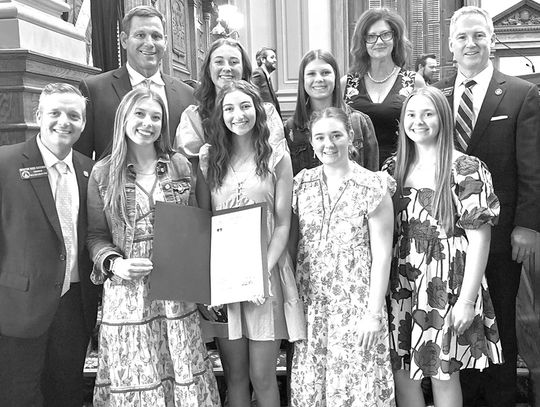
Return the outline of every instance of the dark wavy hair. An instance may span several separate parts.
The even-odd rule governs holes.
[[[344,101],[343,103],[340,81],[340,72],[337,62],[332,54],[324,50],[318,49],[309,51],[303,56],[299,66],[297,100],[295,111],[293,117],[294,126],[299,129],[306,129],[310,121],[310,117],[313,111],[311,105],[308,94],[305,90],[304,72],[308,64],[315,60],[320,60],[329,64],[333,69],[335,76],[335,84],[332,96],[332,107],[344,108]]]
[[[230,38],[219,38],[210,45],[203,62],[199,76],[199,84],[193,95],[198,103],[199,111],[205,133],[208,135],[209,126],[208,121],[213,112],[216,101],[217,92],[211,77],[210,68],[211,60],[213,52],[223,45],[228,45],[237,48],[241,54],[243,70],[241,79],[249,82],[251,79],[252,66],[247,53],[241,44],[237,41]]]
[[[256,175],[261,177],[269,173],[269,161],[272,151],[269,142],[270,132],[267,125],[267,117],[262,100],[255,86],[248,82],[243,80],[238,80],[224,86],[220,91],[217,96],[215,107],[211,118],[212,128],[209,134],[209,142],[211,146],[209,153],[209,160],[208,174],[207,178],[210,188],[219,188],[222,184],[224,178],[228,170],[231,158],[233,154],[232,133],[227,127],[224,122],[222,105],[226,95],[235,91],[239,91],[247,95],[252,99],[256,114],[256,120],[252,132],[251,138],[255,153],[254,159],[256,164]]]
[[[121,28],[124,33],[128,35],[130,31],[132,19],[135,17],[149,18],[153,17],[157,17],[161,20],[162,26],[165,30],[166,23],[165,19],[162,13],[153,6],[142,5],[140,6],[136,6],[129,10],[122,20],[121,24]]]
[[[369,29],[376,22],[382,20],[388,24],[393,32],[394,36],[393,43],[392,58],[395,64],[400,67],[404,67],[412,48],[411,44],[406,35],[406,29],[404,20],[394,11],[384,8],[375,8],[367,10],[361,14],[355,26],[350,53],[351,58],[349,68],[349,73],[357,73],[362,76],[367,72],[370,66],[370,57],[367,50],[365,39]]]

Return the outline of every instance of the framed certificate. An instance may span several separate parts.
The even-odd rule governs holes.
[[[255,297],[268,295],[267,256],[266,204],[264,203],[219,211],[214,213],[198,208],[157,201],[155,215],[153,253],[152,260],[155,267],[149,276],[150,290],[150,299],[177,300],[214,305],[219,305],[249,300]]]

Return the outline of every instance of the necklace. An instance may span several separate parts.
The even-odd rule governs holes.
[[[244,189],[244,184],[247,180],[253,173],[252,168],[252,160],[250,164],[251,157],[249,155],[246,159],[239,161],[235,163],[236,171],[232,164],[229,164],[233,177],[237,185],[237,196],[240,197]],[[251,165],[246,166],[247,162]]]
[[[381,80],[377,80],[372,77],[368,69],[367,74],[369,78],[372,82],[380,84],[381,83],[383,83],[390,79],[394,74],[398,68],[397,65],[396,67],[395,65],[390,74]]]

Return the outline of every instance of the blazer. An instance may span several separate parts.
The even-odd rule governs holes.
[[[281,112],[278,99],[273,87],[270,82],[269,78],[260,66],[253,71],[252,76],[252,82],[258,89],[263,102],[267,102],[272,103],[275,107],[279,115],[281,116]]]
[[[43,166],[43,160],[37,145],[36,136],[27,141],[19,144],[0,147],[0,335],[22,338],[35,338],[45,333],[51,324],[59,303],[65,272],[66,251],[54,200],[47,175],[36,178],[24,179],[20,170],[24,168]],[[78,249],[78,263],[81,285],[84,318],[89,334],[95,326],[97,309],[98,287],[90,282],[91,263],[86,245],[87,215],[86,204],[88,178],[94,162],[87,157],[74,151],[73,161],[79,188],[79,209],[77,229]]]
[[[491,252],[504,253],[512,252],[510,236],[514,226],[521,226],[540,232],[540,98],[536,86],[522,79],[509,76],[494,70],[486,95],[476,121],[466,153],[480,158],[488,167],[491,173],[495,192],[499,199],[501,206],[499,223],[492,229]],[[444,92],[453,107],[453,94],[456,75],[433,85]]]
[[[115,114],[122,98],[132,89],[127,68],[123,65],[121,68],[94,76],[81,81],[78,87],[87,99],[86,114],[86,125],[79,139],[74,145],[74,149],[90,157],[94,151],[96,160],[100,158],[106,150],[112,140]],[[171,143],[174,138],[174,133],[179,123],[181,115],[186,107],[195,103],[193,96],[193,88],[168,75],[162,74],[167,99],[169,118],[169,132]]]

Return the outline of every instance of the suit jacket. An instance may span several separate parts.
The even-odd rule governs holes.
[[[495,192],[500,201],[501,207],[499,223],[492,231],[491,252],[511,252],[510,235],[515,225],[540,231],[540,99],[537,88],[532,84],[521,79],[506,75],[495,70],[487,90],[486,95],[476,121],[466,153],[476,156],[486,163],[492,175]],[[453,107],[453,93],[456,76],[434,84],[444,92]]]
[[[0,335],[24,338],[38,337],[48,329],[53,319],[59,303],[65,272],[66,251],[54,199],[47,175],[37,178],[23,179],[19,170],[25,168],[43,166],[43,161],[35,137],[27,141],[19,144],[0,147]],[[91,159],[74,151],[73,161],[79,188],[79,209],[77,229],[78,249],[78,262],[81,285],[84,318],[89,332],[95,327],[97,308],[98,288],[90,282],[91,263],[86,246],[86,231],[87,227],[86,204],[88,178],[93,164]]]
[[[79,139],[74,145],[74,149],[90,157],[95,150],[96,159],[100,158],[111,142],[113,133],[115,113],[122,98],[132,89],[127,68],[123,65],[121,68],[94,76],[81,81],[79,87],[82,93],[87,99],[86,125]],[[169,118],[169,134],[173,142],[175,131],[179,123],[181,114],[187,106],[194,104],[193,91],[191,87],[168,75],[162,74],[167,99]]]
[[[252,76],[252,82],[259,90],[259,92],[263,101],[266,102],[272,103],[275,107],[279,115],[281,116],[281,113],[278,99],[272,86],[266,74],[260,66],[253,71]]]

